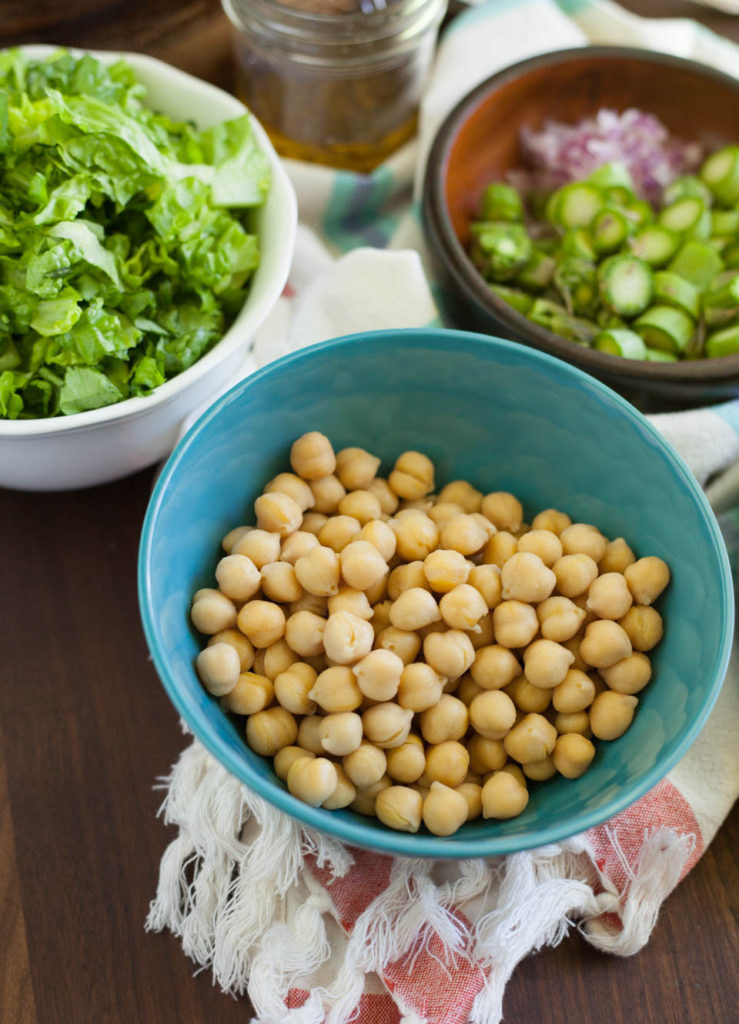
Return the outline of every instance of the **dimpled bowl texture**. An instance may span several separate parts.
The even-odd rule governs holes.
[[[597,381],[562,362],[519,345],[486,336],[435,329],[365,333],[320,344],[275,362],[236,386],[214,404],[184,437],[164,468],[150,502],[142,534],[139,563],[139,599],[147,641],[165,689],[192,731],[226,768],[270,802],[304,822],[355,845],[403,855],[445,857],[493,856],[556,841],[607,819],[650,789],[684,754],[700,730],[719,691],[729,655],[734,610],[728,561],[718,526],[698,484],[680,458],[636,410]],[[551,505],[565,510],[576,520],[594,523],[610,537],[624,535],[639,555],[658,555],[672,566],[672,583],[658,603],[666,623],[665,637],[654,656],[655,678],[643,693],[632,729],[616,742],[599,742],[592,768],[577,781],[560,778],[531,786],[529,806],[520,817],[501,822],[478,819],[447,838],[397,832],[353,812],[310,808],[289,794],[270,764],[246,747],[243,720],[230,719],[200,685],[193,663],[205,641],[189,624],[189,608],[194,590],[211,585],[224,534],[233,527],[253,520],[253,502],[272,475],[287,468],[291,442],[308,430],[324,431],[337,449],[355,444],[381,455],[383,476],[404,449],[421,449],[435,461],[437,486],[462,477],[484,491],[510,490],[522,499],[527,516]]]

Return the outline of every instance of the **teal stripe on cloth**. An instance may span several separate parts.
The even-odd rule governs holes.
[[[322,227],[324,237],[333,246],[343,252],[362,246],[385,248],[397,226],[399,218],[397,213],[384,209],[392,192],[395,183],[391,172],[386,167],[380,167],[368,175],[345,171],[338,171],[332,193],[327,205]]]
[[[591,0],[556,0],[558,6],[562,12],[569,16],[574,17],[580,14],[586,9],[591,6]]]
[[[739,400],[736,400],[711,407],[711,411],[722,418],[739,436]]]

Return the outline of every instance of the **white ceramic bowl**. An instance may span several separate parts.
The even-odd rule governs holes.
[[[266,203],[257,212],[256,229],[260,239],[261,257],[243,308],[221,340],[193,366],[160,386],[150,396],[131,398],[114,405],[64,417],[16,421],[0,420],[0,486],[28,490],[72,489],[103,483],[125,476],[160,460],[174,447],[182,419],[237,376],[255,331],[278,299],[286,281],[292,257],[297,216],[296,194],[262,126],[252,117],[255,136],[272,165],[272,185]],[[243,114],[247,108],[232,95],[151,57],[133,53],[88,51],[105,65],[124,58],[147,88],[147,103],[175,119],[190,119],[203,128]],[[35,45],[23,48],[31,57],[42,58],[56,51],[58,47]]]

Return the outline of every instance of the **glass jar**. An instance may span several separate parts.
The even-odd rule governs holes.
[[[419,100],[432,56],[439,25],[448,6],[446,0],[221,0],[234,28],[238,94],[266,129],[280,153],[289,157],[361,171],[369,171],[414,134]]]

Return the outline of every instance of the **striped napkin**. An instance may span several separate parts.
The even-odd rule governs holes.
[[[467,1024],[496,1024],[502,1018],[504,986],[518,962],[530,952],[563,939],[574,926],[597,948],[618,955],[634,954],[647,942],[664,899],[700,858],[739,793],[735,738],[739,724],[739,665],[735,656],[714,714],[687,756],[650,793],[606,823],[564,842],[502,858],[447,863],[393,858],[352,848],[300,826],[244,787],[193,740],[167,777],[163,819],[178,830],[164,855],[147,928],[177,933],[187,954],[227,992],[249,994],[257,1024]],[[460,16],[447,28],[424,96],[418,138],[368,177],[293,162],[288,164],[300,200],[301,222],[288,289],[258,335],[243,373],[304,345],[367,328],[416,327],[440,322],[426,263],[416,200],[426,154],[436,127],[462,94],[499,68],[537,53],[593,42],[639,45],[695,58],[739,76],[739,51],[689,20],[643,20],[604,0],[494,0]],[[686,460],[720,511],[739,504],[739,401],[712,408],[651,418]],[[739,546],[739,515],[728,510],[721,522],[735,565]]]

